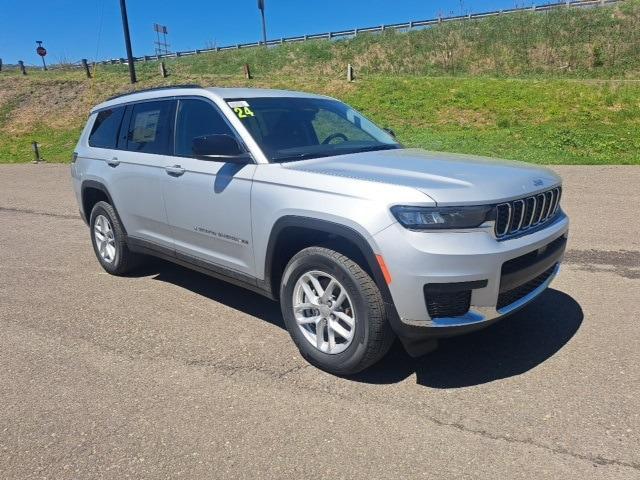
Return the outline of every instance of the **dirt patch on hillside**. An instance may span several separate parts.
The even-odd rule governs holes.
[[[19,82],[3,81],[3,87],[0,91],[0,107],[4,99],[6,106],[9,102],[13,102],[2,126],[2,130],[8,133],[19,134],[30,132],[36,125],[45,125],[52,128],[59,129],[78,125],[86,115],[87,107],[84,100],[87,88],[87,83],[75,81],[31,82],[27,85],[20,85]]]

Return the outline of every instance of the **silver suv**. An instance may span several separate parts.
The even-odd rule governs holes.
[[[314,365],[337,374],[357,373],[383,357],[397,335],[410,355],[422,355],[435,347],[437,339],[482,328],[524,306],[542,293],[557,273],[567,239],[568,219],[560,207],[561,179],[549,170],[527,164],[404,148],[389,130],[379,128],[356,110],[332,98],[296,92],[260,89],[208,88],[188,85],[142,91],[113,98],[95,107],[77,145],[71,169],[80,213],[89,226],[97,259],[108,273],[125,275],[146,255],[157,256],[242,286],[280,302],[286,327],[302,355]]]

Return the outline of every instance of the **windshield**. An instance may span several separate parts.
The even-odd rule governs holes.
[[[272,97],[227,100],[228,104],[240,119],[271,162],[282,162],[368,151],[402,148],[392,135],[377,126],[349,106],[335,100],[316,98]]]

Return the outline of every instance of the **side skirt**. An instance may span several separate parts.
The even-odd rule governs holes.
[[[198,258],[193,257],[142,239],[131,237],[127,237],[127,244],[129,249],[134,252],[156,257],[199,272],[212,277],[249,290],[262,295],[272,300],[276,300],[273,296],[270,290],[266,289],[263,282],[251,276],[207,262]]]

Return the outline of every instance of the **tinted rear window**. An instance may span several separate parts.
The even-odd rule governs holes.
[[[124,107],[117,107],[115,108],[103,110],[98,113],[89,137],[89,145],[94,147],[107,148],[116,148],[118,132],[121,124],[125,109]]]
[[[127,150],[138,152],[160,154],[171,154],[172,119],[173,108],[176,101],[154,101],[135,104],[132,112],[127,134]]]

